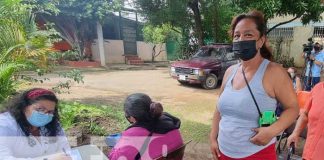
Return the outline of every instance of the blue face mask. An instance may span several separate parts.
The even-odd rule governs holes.
[[[36,127],[41,127],[46,125],[52,121],[53,117],[53,115],[51,114],[47,114],[37,111],[34,110],[31,115],[31,116],[27,118],[28,122],[32,125]]]

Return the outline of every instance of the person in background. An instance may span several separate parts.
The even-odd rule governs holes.
[[[0,114],[0,159],[7,160],[39,159],[44,160],[69,160],[72,158],[63,152],[69,152],[70,147],[66,137],[59,123],[58,106],[58,100],[54,93],[48,90],[40,88],[34,88],[24,92],[9,100],[5,106],[5,112]]]
[[[142,93],[136,93],[128,96],[125,101],[124,108],[126,118],[131,124],[122,134],[116,145],[112,150],[109,155],[109,160],[117,160],[122,158],[130,160],[149,159],[153,159],[161,156],[182,146],[183,142],[182,137],[179,130],[180,126],[180,120],[177,118],[165,112],[163,112],[163,108],[161,104],[156,102],[152,102],[151,98],[147,95]]]
[[[285,69],[281,65],[271,62],[272,54],[267,46],[266,29],[267,29],[263,14],[257,11],[252,11],[247,14],[241,14],[234,18],[231,25],[230,33],[233,40],[233,49],[235,54],[241,59],[241,63],[229,67],[225,73],[217,106],[213,118],[210,136],[211,149],[214,159],[227,160],[276,160],[275,144],[276,138],[281,132],[295,121],[298,115],[298,106],[295,92]],[[277,104],[277,100],[285,107],[280,118],[276,121],[266,126],[260,126],[259,119],[262,118],[264,110],[274,114]]]
[[[296,92],[298,91],[302,91],[302,89],[301,80],[299,76],[297,76],[297,72],[295,68],[293,67],[289,67],[287,71],[289,73],[291,80],[292,78],[293,86]]]
[[[293,67],[289,67],[287,70],[289,77],[291,78],[293,87],[297,94],[297,99],[299,94],[303,94],[299,91],[302,91],[301,79],[298,77],[296,73],[297,73],[296,69]],[[277,117],[280,117],[281,113],[283,112],[284,108],[281,103],[277,102],[276,114]]]
[[[303,111],[298,118],[296,126],[292,134],[288,137],[287,146],[290,146],[292,142],[297,147],[300,137],[307,124],[307,137],[305,145],[303,151],[303,159],[308,160],[322,160],[324,151],[324,136],[323,132],[324,126],[323,120],[324,122],[324,82],[320,82],[311,90],[310,97],[306,103]]]
[[[320,82],[321,72],[322,68],[323,70],[324,60],[324,53],[321,48],[321,46],[317,41],[314,46],[314,49],[309,56],[308,58],[307,55],[304,51],[302,55],[302,56],[309,60],[307,60],[304,84],[305,88],[306,91],[310,91],[314,85],[315,87],[315,85]]]

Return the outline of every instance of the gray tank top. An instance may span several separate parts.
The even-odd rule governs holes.
[[[232,86],[232,81],[240,65],[239,63],[233,70],[233,71],[226,83],[224,90],[219,99],[218,104],[218,109],[220,113],[221,117],[219,125],[219,129],[218,138],[219,148],[222,153],[230,157],[235,158],[242,158],[247,157],[267,147],[275,142],[275,138],[271,140],[271,142],[265,146],[259,146],[252,144],[249,139],[256,133],[251,129],[258,128],[258,123],[259,115],[256,106],[248,89],[247,86],[239,90],[235,90]],[[270,97],[266,92],[263,87],[262,81],[267,67],[269,63],[269,61],[265,59],[260,65],[258,69],[249,83],[250,87],[260,108],[261,112],[270,110],[275,112],[276,106],[276,99]]]

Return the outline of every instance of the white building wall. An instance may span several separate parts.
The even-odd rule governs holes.
[[[105,39],[104,42],[105,60],[107,64],[125,63],[124,50],[124,44],[122,40],[113,40]],[[140,41],[137,41],[137,54],[142,60],[147,61],[151,61],[152,57],[152,52],[153,44]],[[156,48],[156,52],[162,51],[155,59],[155,61],[167,61],[167,57],[166,46],[165,44],[159,44],[158,44]],[[97,40],[94,40],[94,42],[92,45],[92,59],[96,61],[100,61],[99,51],[98,47]],[[160,47],[162,45],[161,49]]]

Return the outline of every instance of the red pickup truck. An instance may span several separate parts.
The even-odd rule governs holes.
[[[178,80],[182,84],[201,84],[203,88],[208,89],[213,89],[217,87],[218,81],[222,79],[227,68],[234,64],[239,63],[239,59],[234,55],[231,44],[214,44],[212,45],[204,46],[197,51],[189,60],[184,60],[175,62],[171,64],[170,70],[170,74],[173,78]]]

